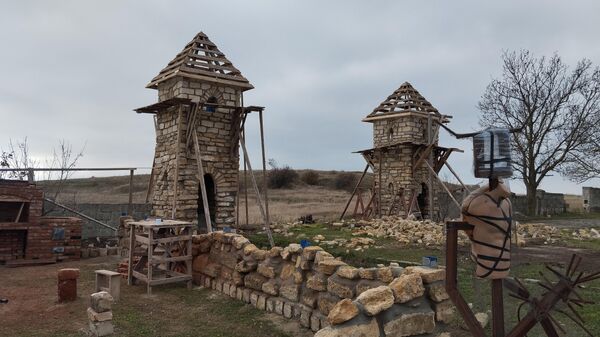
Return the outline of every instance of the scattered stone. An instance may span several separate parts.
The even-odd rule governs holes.
[[[419,335],[433,332],[435,328],[434,313],[431,311],[425,313],[421,312],[404,314],[384,324],[383,329],[386,337],[399,337]]]

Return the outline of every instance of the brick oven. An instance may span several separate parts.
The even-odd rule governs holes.
[[[80,258],[81,238],[81,219],[74,217],[57,217],[43,216],[43,190],[35,185],[26,181],[4,180],[0,179],[0,263],[13,264],[46,263],[76,259]]]

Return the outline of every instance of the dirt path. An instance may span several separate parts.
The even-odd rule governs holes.
[[[297,322],[263,312],[243,303],[224,296],[216,292],[197,288],[191,291],[180,285],[158,287],[151,296],[145,295],[145,286],[127,286],[123,279],[121,299],[113,308],[115,329],[118,336],[190,336],[223,337],[243,336],[254,337],[286,337],[295,336],[308,337],[313,335],[311,331],[301,328]],[[82,336],[87,324],[88,295],[94,291],[94,269],[114,269],[120,259],[113,257],[101,257],[81,261],[42,266],[15,268],[0,267],[0,297],[9,299],[9,304],[0,304],[0,336],[29,336],[33,337],[52,336]],[[81,275],[78,285],[78,300],[67,304],[56,304],[56,275],[59,268],[81,268]]]

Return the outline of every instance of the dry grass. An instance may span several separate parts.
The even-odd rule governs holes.
[[[291,189],[269,190],[269,208],[271,221],[279,223],[284,222],[291,222],[296,220],[300,217],[310,214],[316,219],[323,221],[333,220],[339,217],[347,201],[350,196],[350,192],[336,190],[332,190],[321,187],[311,187],[313,186]],[[262,223],[262,217],[257,205],[255,192],[254,194],[250,189],[248,193],[249,224],[257,224]],[[240,202],[240,224],[246,224],[244,195],[242,191]]]

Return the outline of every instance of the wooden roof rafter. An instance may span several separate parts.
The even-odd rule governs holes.
[[[226,57],[210,39],[203,32],[199,32],[184,48],[173,60],[169,62],[165,68],[160,71],[158,75],[154,77],[146,87],[156,89],[160,83],[177,76],[202,80],[211,81],[211,80],[240,87],[244,90],[252,89],[253,87],[241,73]]]
[[[401,86],[390,95],[371,112],[363,121],[367,122],[379,119],[397,117],[405,115],[428,118],[431,114],[433,118],[442,122],[447,122],[450,116],[443,115],[426,99],[408,82],[404,82]]]

